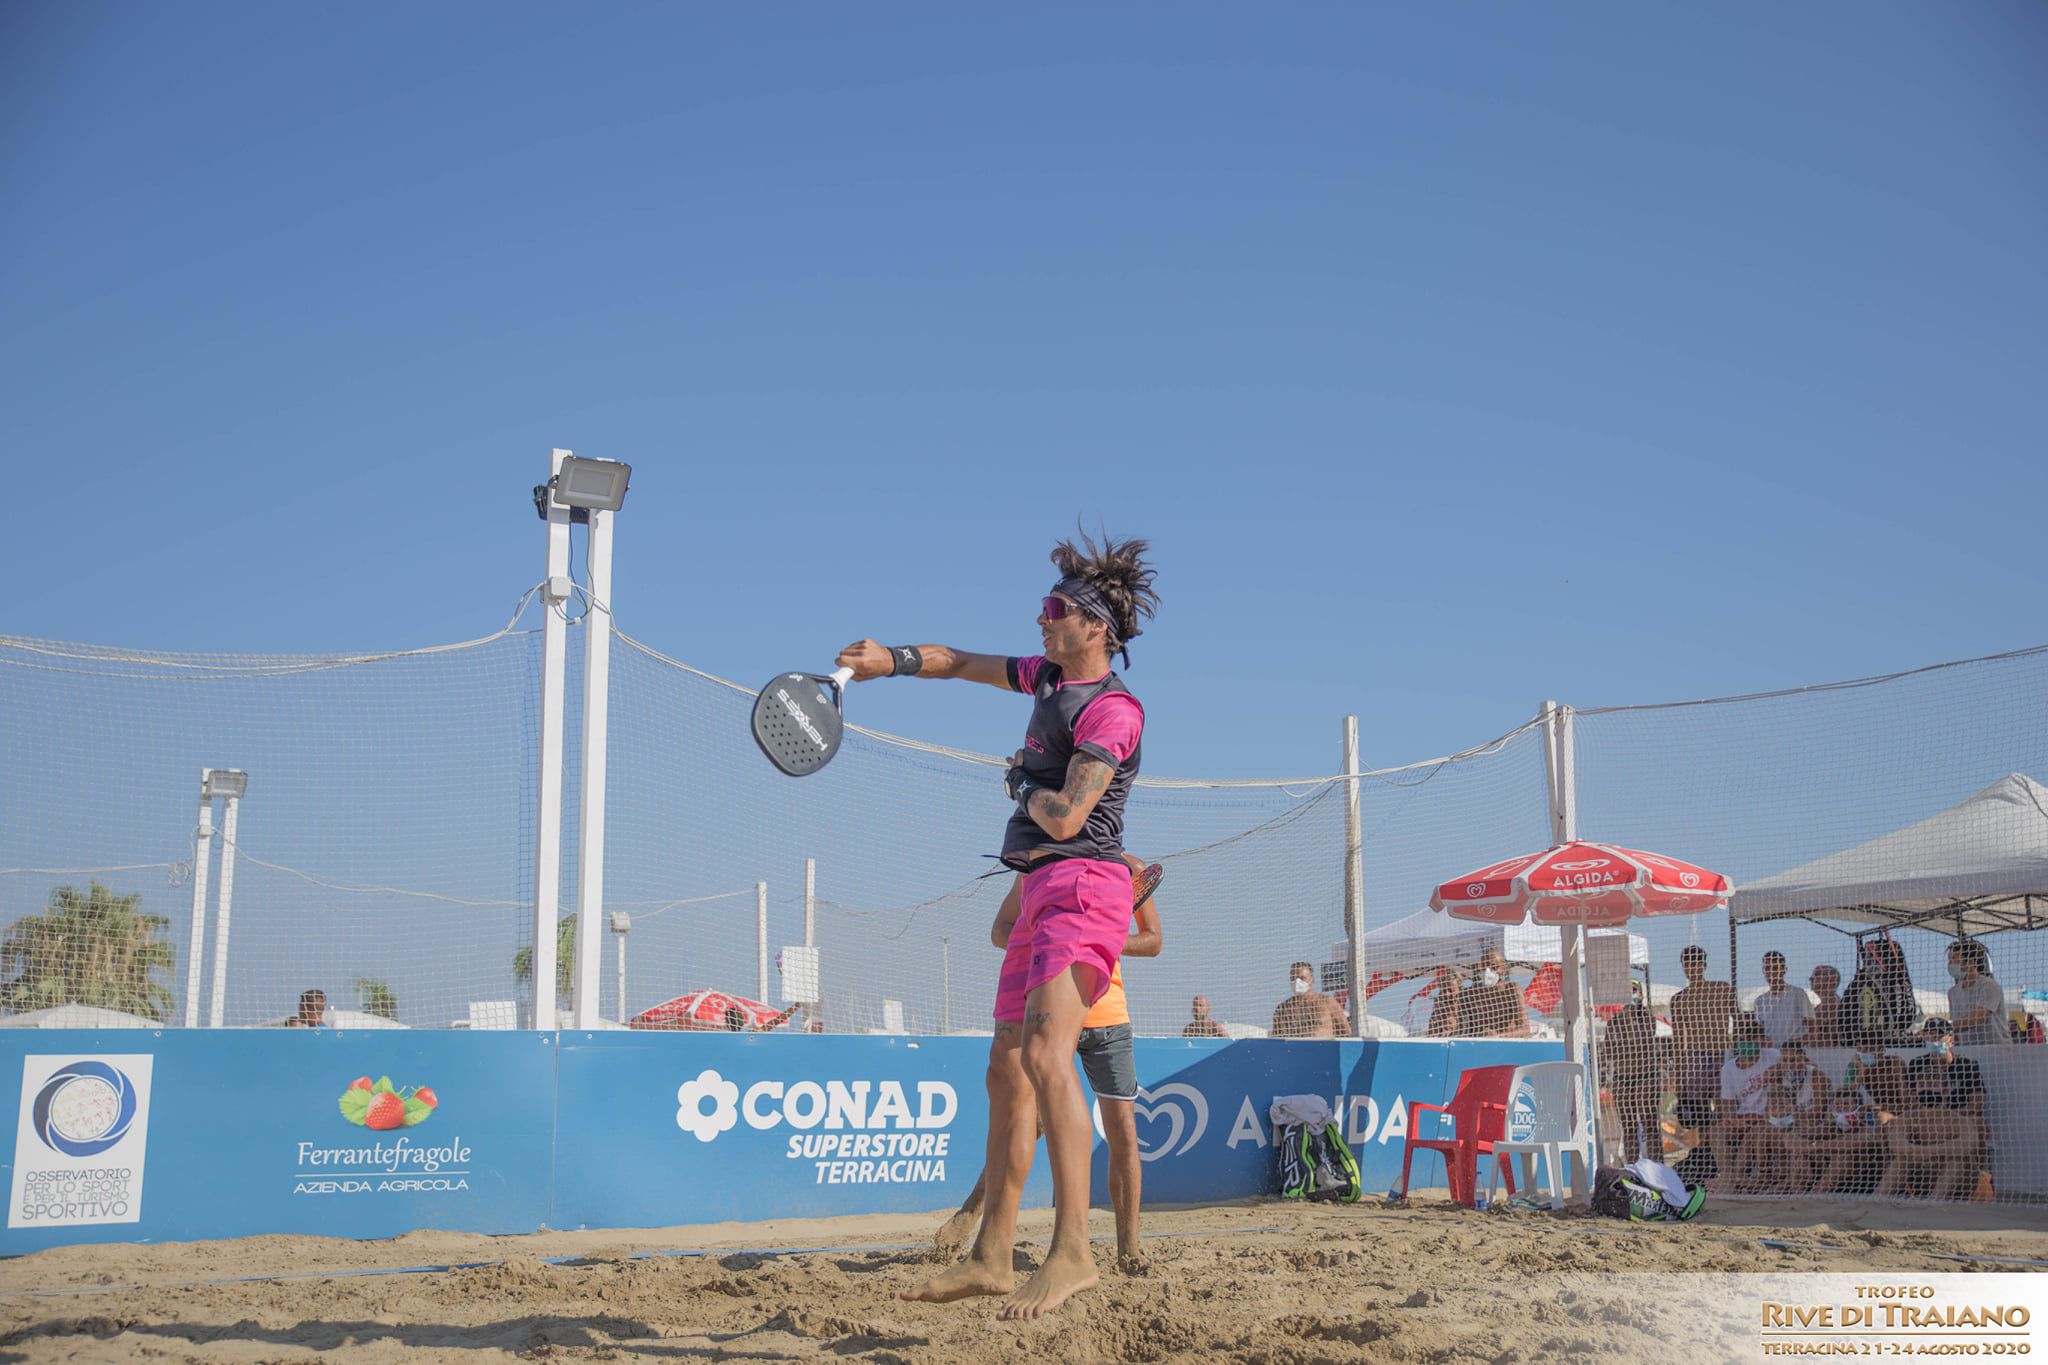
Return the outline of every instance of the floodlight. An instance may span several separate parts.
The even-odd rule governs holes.
[[[611,932],[622,935],[629,932],[631,928],[631,919],[629,913],[616,911],[609,914]]]
[[[571,457],[563,458],[554,484],[553,495],[556,505],[574,509],[616,511],[621,507],[628,488],[631,466],[620,461]]]
[[[202,795],[207,799],[217,797],[236,799],[244,795],[249,777],[245,771],[230,769],[209,769],[205,778]]]

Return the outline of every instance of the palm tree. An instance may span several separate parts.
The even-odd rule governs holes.
[[[353,982],[364,1012],[373,1015],[396,1021],[398,1012],[398,1006],[395,994],[387,983],[381,980],[358,976]]]
[[[83,896],[69,885],[54,889],[44,912],[15,922],[0,945],[0,1010],[17,1012],[72,1003],[116,1010],[164,1021],[170,1016],[174,1000],[172,989],[152,979],[158,971],[174,975],[177,957],[173,945],[159,936],[170,926],[167,917],[137,912],[141,893],[120,897],[94,879]]]
[[[576,920],[573,916],[559,921],[557,933],[556,972],[556,992],[565,1005],[573,1000],[575,968]],[[515,980],[523,986],[531,981],[533,966],[533,949],[529,946],[518,949],[514,955],[512,965]]]

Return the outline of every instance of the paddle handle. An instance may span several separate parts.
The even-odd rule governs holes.
[[[833,671],[829,676],[836,688],[843,692],[848,683],[853,679],[853,669],[849,667],[841,667]]]

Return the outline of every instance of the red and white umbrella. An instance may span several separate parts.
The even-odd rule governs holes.
[[[705,1031],[711,1030],[764,1031],[779,1026],[794,1012],[795,1006],[779,1011],[761,1002],[711,989],[701,989],[649,1008],[632,1017],[628,1026],[637,1029]]]
[[[1459,919],[1489,923],[1519,923],[1527,919],[1542,925],[1616,926],[1640,916],[1698,913],[1723,907],[1733,888],[1726,876],[1678,859],[1602,843],[1575,841],[1498,863],[1439,885],[1429,901],[1433,909]]]

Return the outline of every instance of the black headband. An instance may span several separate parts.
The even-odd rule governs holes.
[[[1082,610],[1107,626],[1113,638],[1119,638],[1119,651],[1127,668],[1130,663],[1126,641],[1143,633],[1133,620],[1127,628],[1120,624],[1105,594],[1094,584],[1082,578],[1068,576],[1062,578],[1054,585],[1053,592],[1068,597]]]

